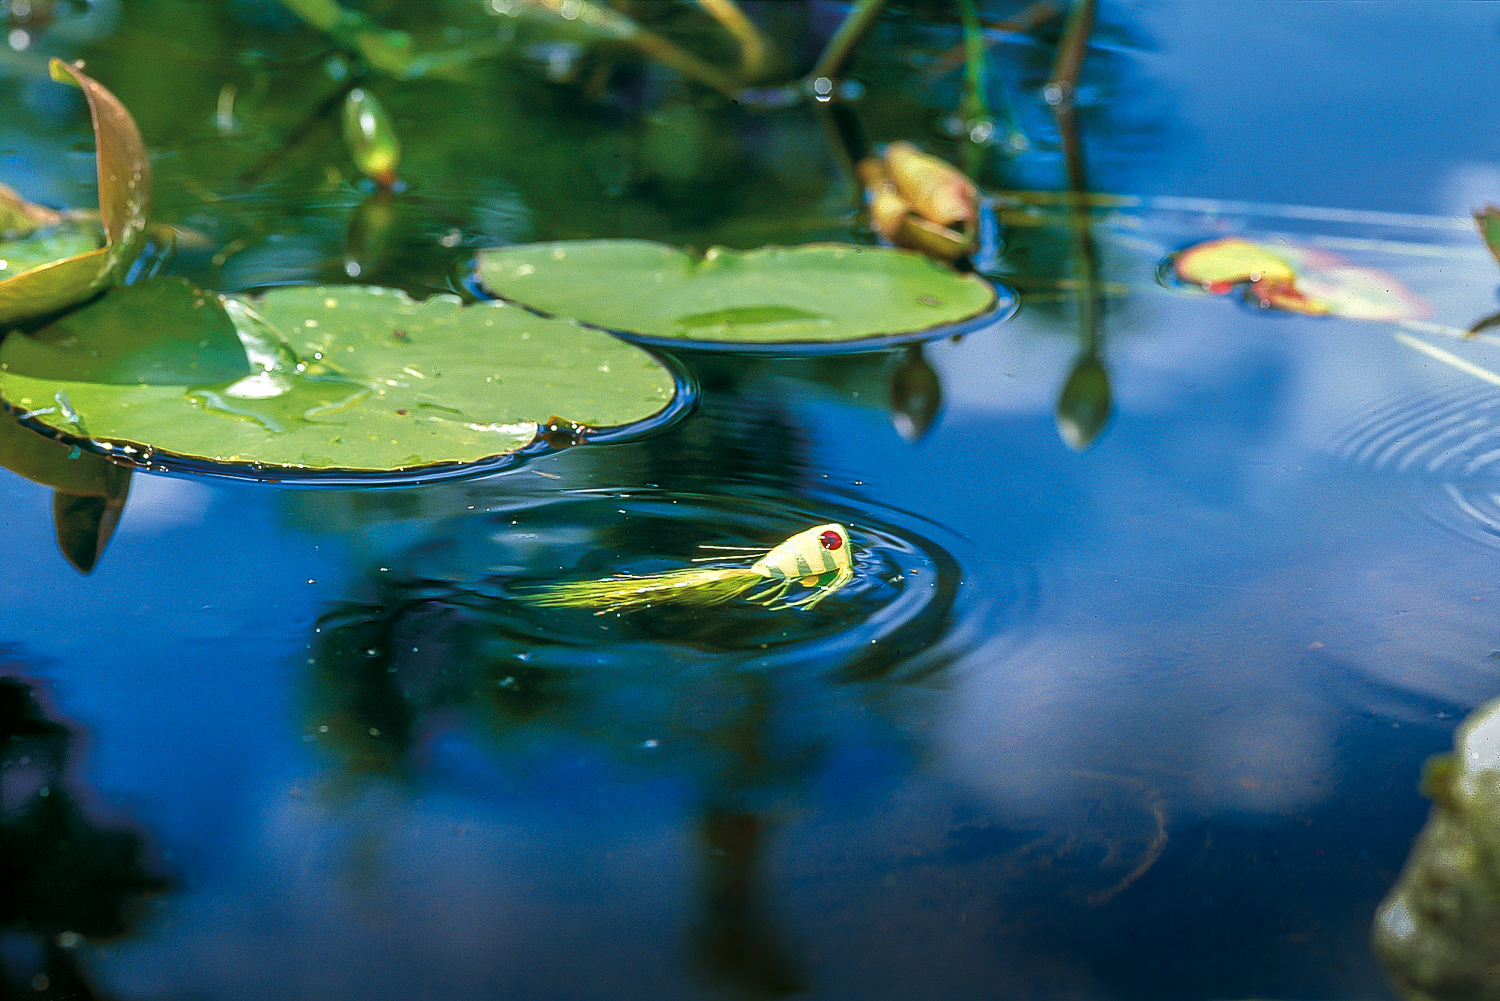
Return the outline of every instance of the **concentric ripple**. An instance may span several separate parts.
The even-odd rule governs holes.
[[[1486,545],[1500,547],[1500,393],[1482,387],[1419,399],[1400,399],[1369,410],[1337,445],[1336,454],[1354,465],[1398,476],[1412,486],[1414,506],[1422,515],[1446,529]]]
[[[578,490],[545,497],[516,497],[482,512],[452,518],[433,536],[383,560],[376,601],[342,606],[322,618],[307,649],[313,736],[360,772],[404,768],[426,733],[458,712],[495,742],[534,746],[550,734],[575,733],[628,754],[671,744],[694,769],[709,766],[742,729],[793,727],[798,756],[838,730],[863,727],[869,698],[890,712],[895,688],[905,688],[904,706],[921,701],[919,684],[977,647],[999,618],[1023,617],[1034,596],[1025,574],[1009,582],[987,570],[982,586],[971,586],[949,546],[965,543],[909,515],[803,500]],[[808,527],[833,520],[849,529],[856,578],[812,609],[772,609],[739,599],[703,609],[665,603],[628,612],[536,607],[523,598],[536,585],[690,568],[709,545],[768,548]]]
[[[960,567],[944,545],[908,526],[875,519],[866,512],[812,504],[674,495],[575,492],[543,504],[498,511],[453,527],[467,536],[461,568],[426,562],[419,570],[421,599],[461,606],[483,629],[486,645],[497,653],[508,646],[559,669],[628,668],[641,665],[731,664],[738,669],[761,669],[805,663],[851,675],[883,674],[899,665],[903,673],[935,670],[947,657],[942,640],[951,627],[961,579]],[[591,608],[536,608],[523,599],[535,585],[659,572],[703,565],[748,565],[756,559],[702,546],[767,550],[806,527],[835,520],[850,529],[856,578],[811,610],[774,610],[741,600],[704,608],[663,603],[646,609],[598,614]],[[485,565],[477,568],[474,558],[483,552]]]

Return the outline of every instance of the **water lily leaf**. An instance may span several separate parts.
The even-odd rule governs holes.
[[[652,342],[728,344],[767,346],[918,338],[928,332],[972,320],[998,316],[1002,301],[992,286],[976,276],[957,274],[910,252],[822,243],[791,248],[771,247],[745,252],[714,248],[700,261],[673,247],[643,241],[609,240],[531,244],[481,252],[476,276],[494,294],[538,310]]]
[[[144,246],[151,191],[150,168],[145,148],[133,119],[115,96],[76,67],[54,58],[49,64],[53,78],[79,86],[89,103],[95,135],[100,214],[107,246],[23,271],[0,282],[0,324],[46,314],[80,302],[119,279],[135,260]]]
[[[118,384],[187,385],[235,381],[253,372],[233,322],[216,296],[208,295],[179,278],[158,278],[115,289],[95,301],[30,334],[14,333],[0,344],[0,369],[40,379]]]
[[[102,241],[97,228],[92,232],[65,224],[60,226],[34,232],[26,236],[0,243],[0,279],[64,259],[86,254],[98,249]]]
[[[455,297],[439,296],[418,304],[399,292],[371,287],[274,289],[253,307],[234,299],[224,303],[255,371],[236,381],[194,385],[124,384],[36,378],[0,369],[0,397],[63,435],[116,455],[149,450],[158,463],[172,457],[303,470],[386,471],[485,459],[509,453],[531,442],[549,414],[596,429],[638,422],[663,410],[674,396],[673,376],[647,353],[609,336],[498,303],[462,307]]]
[[[120,481],[129,479],[130,470],[89,452],[85,452],[23,427],[9,416],[0,415],[0,466],[28,479],[61,492],[78,496],[108,497],[121,492]]]
[[[1387,273],[1357,265],[1325,250],[1282,242],[1270,246],[1239,238],[1222,238],[1198,244],[1179,252],[1172,265],[1179,280],[1196,285],[1213,294],[1223,294],[1239,287],[1247,300],[1260,306],[1309,315],[1331,314],[1356,319],[1387,321],[1422,318],[1430,314],[1430,306]]]

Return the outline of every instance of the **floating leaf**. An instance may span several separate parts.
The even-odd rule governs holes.
[[[120,288],[30,334],[14,333],[0,344],[0,367],[11,373],[41,379],[119,384],[186,385],[232,381],[251,374],[251,367],[232,320],[216,296],[208,295],[182,279],[160,277]]]
[[[146,151],[133,118],[113,94],[77,68],[54,58],[49,64],[53,78],[82,88],[89,105],[95,134],[100,215],[106,238],[106,246],[36,267],[0,281],[0,324],[49,313],[80,302],[119,279],[135,260],[144,246],[151,191],[150,170]]]
[[[643,241],[609,240],[532,244],[481,252],[477,277],[491,292],[537,310],[651,341],[770,346],[917,338],[966,321],[997,318],[1011,301],[975,275],[959,275],[916,254],[877,248],[821,244],[743,252],[714,248],[701,261],[675,248]]]
[[[464,307],[451,295],[416,303],[400,292],[369,287],[279,289],[268,293],[253,309],[234,299],[225,304],[255,371],[239,381],[180,386],[40,379],[0,370],[0,393],[12,407],[48,412],[33,416],[71,439],[92,439],[100,449],[123,455],[128,449],[223,463],[248,463],[302,470],[390,470],[475,461],[509,453],[535,439],[538,422],[552,413],[593,428],[637,422],[659,412],[673,399],[673,376],[646,353],[606,335],[495,303]]]
[[[1309,315],[1331,314],[1357,319],[1389,321],[1425,317],[1431,307],[1389,274],[1354,264],[1330,252],[1283,242],[1271,246],[1239,238],[1224,238],[1201,243],[1180,252],[1173,261],[1174,272],[1181,281],[1198,286],[1213,294],[1223,294],[1240,287],[1247,300],[1260,306]]]

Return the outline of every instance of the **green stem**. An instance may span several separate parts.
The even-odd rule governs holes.
[[[853,51],[874,25],[886,6],[887,0],[858,0],[825,48],[810,75],[810,79],[826,78],[832,81],[840,74]]]

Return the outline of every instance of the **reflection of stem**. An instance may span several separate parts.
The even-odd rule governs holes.
[[[1060,10],[1047,0],[1038,0],[1019,13],[1007,19],[986,21],[982,23],[984,27],[996,32],[1025,33],[1057,16]],[[946,51],[924,70],[924,75],[929,79],[940,78],[961,65],[967,57],[967,43],[963,42]],[[983,41],[986,49],[994,46],[995,39],[986,37]]]
[[[705,918],[697,930],[697,956],[715,979],[762,996],[794,993],[803,988],[802,978],[768,927],[758,899],[756,870],[765,835],[765,824],[753,813],[711,808],[703,820],[702,833],[707,857]]]
[[[858,117],[852,108],[842,103],[826,103],[818,102],[813,105],[815,116],[822,127],[829,147],[838,166],[851,183],[857,205],[863,205],[863,185],[858,176],[855,165],[862,159],[870,154],[869,145]]]
[[[837,77],[859,43],[874,25],[883,11],[887,0],[858,0],[825,48],[810,75],[811,79],[825,78],[832,80]]]
[[[1059,52],[1051,79],[1045,91],[1048,102],[1056,106],[1065,102],[1071,106],[1094,21],[1095,0],[1076,0],[1059,43]]]
[[[1088,186],[1078,135],[1074,97],[1082,61],[1093,22],[1094,0],[1077,0],[1068,20],[1051,80],[1044,91],[1047,100],[1053,107],[1063,147],[1069,186],[1068,217],[1073,240],[1075,278],[1079,284],[1080,348],[1085,355],[1097,355],[1100,348],[1098,259],[1090,223]]]
[[[702,915],[694,930],[696,958],[709,977],[758,997],[794,993],[803,988],[802,977],[781,943],[761,901],[758,870],[769,827],[765,819],[752,810],[723,801],[722,794],[755,788],[764,784],[771,768],[764,747],[774,716],[775,703],[772,685],[764,676],[747,676],[739,686],[743,701],[741,709],[719,734],[732,764],[720,775],[715,796],[704,806],[700,831],[703,856],[704,901]]]
[[[625,15],[588,0],[529,0],[532,4],[545,8],[561,16],[567,8],[568,17],[618,41],[634,46],[649,57],[672,67],[688,77],[713,88],[732,100],[736,98],[743,86],[736,80],[664,38],[644,28]]]
[[[733,0],[697,0],[698,4],[736,38],[741,48],[741,74],[748,81],[753,81],[761,77],[765,71],[768,58],[769,45],[765,37],[747,17]]]

